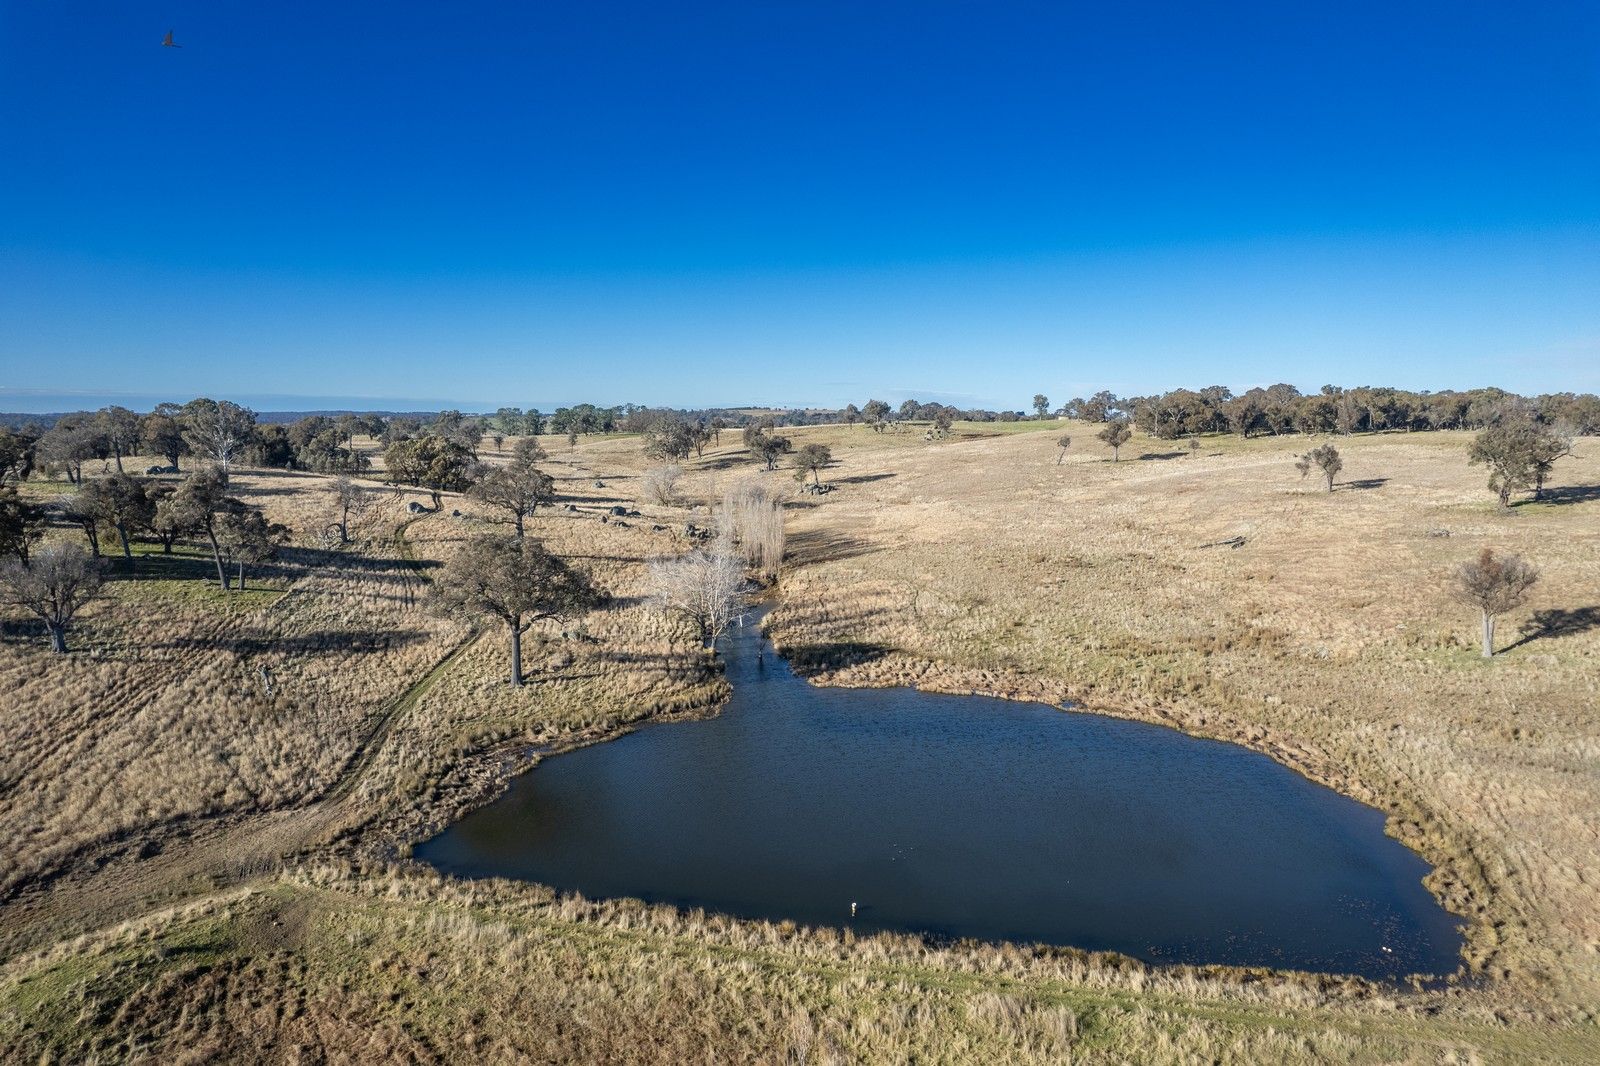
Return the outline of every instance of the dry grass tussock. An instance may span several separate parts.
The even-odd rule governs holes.
[[[835,428],[807,434],[833,446],[846,487],[791,522],[790,541],[829,546],[784,578],[782,606],[771,618],[775,640],[825,684],[912,686],[1055,701],[1063,699],[1250,745],[1391,813],[1390,831],[1439,866],[1429,886],[1469,924],[1468,965],[1492,980],[1483,996],[1584,1015],[1600,997],[1600,627],[1583,624],[1600,604],[1600,499],[1521,506],[1502,513],[1467,460],[1465,433],[1340,438],[1345,480],[1332,496],[1299,480],[1292,463],[1302,439],[1223,440],[1192,457],[1165,457],[1162,443],[1135,438],[1115,465],[1087,448],[1057,467],[1052,434],[1024,434],[928,446]],[[1451,568],[1486,546],[1522,554],[1545,574],[1525,609],[1503,621],[1502,632],[1525,627],[1527,638],[1491,662],[1475,655],[1476,617],[1449,600]],[[1600,441],[1585,438],[1556,471],[1561,485],[1600,485]],[[855,661],[839,653],[855,642],[897,650]]]

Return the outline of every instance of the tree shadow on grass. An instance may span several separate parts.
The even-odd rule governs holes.
[[[34,618],[9,618],[0,620],[0,644],[28,643],[37,643],[42,646],[48,639],[48,633],[44,624]]]
[[[897,474],[885,472],[883,473],[856,475],[831,479],[834,484],[864,484],[894,478]]]
[[[1544,490],[1539,499],[1530,499],[1517,501],[1511,506],[1520,507],[1535,504],[1565,505],[1600,500],[1600,485],[1594,486],[1568,486]]]
[[[235,635],[222,639],[181,637],[163,641],[143,641],[142,646],[148,649],[193,650],[214,649],[221,646],[243,656],[258,655],[273,652],[294,656],[335,652],[368,654],[385,651],[426,641],[431,637],[426,631],[413,629],[389,632],[350,630],[314,632],[296,636],[254,635]]]
[[[1520,639],[1501,650],[1507,651],[1539,639],[1560,637],[1580,634],[1600,627],[1600,605],[1573,609],[1553,609],[1538,611],[1522,626]]]
[[[800,532],[789,539],[786,558],[795,565],[803,565],[861,557],[878,551],[865,541],[847,534],[823,529]]]
[[[1149,452],[1143,453],[1137,456],[1137,460],[1144,461],[1168,460],[1180,458],[1185,456],[1189,453],[1181,451],[1172,451],[1170,452]]]
[[[1353,480],[1337,483],[1336,488],[1356,490],[1368,490],[1380,488],[1389,482],[1389,478],[1369,478]]]

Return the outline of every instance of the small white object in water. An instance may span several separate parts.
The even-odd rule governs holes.
[[[1385,945],[1381,945],[1380,948],[1384,953],[1392,953],[1392,949]]]
[[[855,918],[857,911],[857,906],[858,906],[856,901],[852,901],[850,905],[851,916]]]

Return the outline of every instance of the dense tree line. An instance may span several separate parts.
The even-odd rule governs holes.
[[[1107,391],[1069,401],[1058,412],[1065,417],[1096,423],[1124,419],[1149,435],[1168,440],[1207,433],[1232,433],[1242,435],[1319,434],[1446,429],[1481,429],[1517,419],[1564,427],[1575,436],[1600,434],[1600,397],[1590,394],[1563,393],[1524,397],[1494,387],[1467,391],[1418,392],[1382,387],[1342,388],[1330,385],[1313,394],[1303,394],[1292,385],[1280,384],[1236,394],[1222,385],[1198,390],[1178,389],[1157,395],[1120,398]]]

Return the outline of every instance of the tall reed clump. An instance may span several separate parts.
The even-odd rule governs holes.
[[[718,518],[722,532],[733,540],[739,553],[754,572],[766,581],[775,581],[780,571],[785,549],[785,532],[782,496],[760,481],[744,480],[733,485],[725,492]]]

